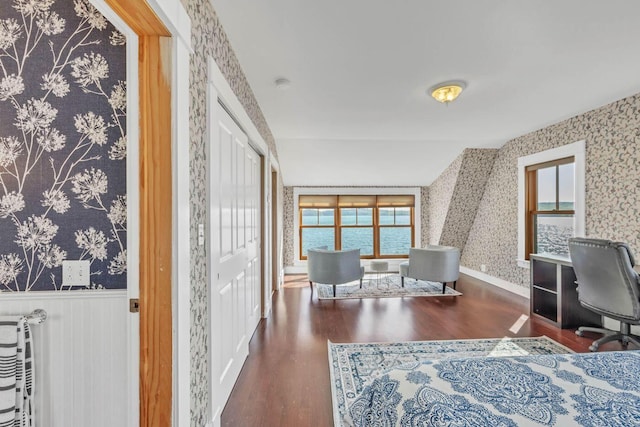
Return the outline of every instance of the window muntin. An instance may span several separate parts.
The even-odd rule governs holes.
[[[568,238],[575,235],[574,225],[575,207],[575,162],[573,156],[553,161],[529,166],[526,169],[527,213],[525,226],[527,231],[525,238],[525,259],[529,259],[530,253],[548,253],[563,256],[568,256]]]
[[[302,225],[307,225],[311,226],[316,225],[328,225],[333,226],[335,222],[334,218],[335,214],[333,209],[320,209],[315,208],[311,209],[302,209],[301,211]]]
[[[300,252],[301,259],[305,259],[309,248],[325,246],[331,249],[360,249],[362,258],[384,258],[407,257],[410,249],[414,244],[414,195],[386,195],[382,196],[368,195],[313,196],[299,195]],[[333,229],[333,233],[328,233],[327,228]],[[327,243],[333,237],[333,245]],[[330,210],[334,215],[327,214]],[[310,206],[323,206],[323,208],[315,207]]]
[[[379,254],[383,256],[391,256],[408,255],[409,249],[412,245],[413,217],[412,215],[413,211],[413,207],[381,207],[379,210]]]
[[[391,225],[395,224],[395,212],[394,208],[379,208],[378,213],[379,211],[379,224],[382,225]]]
[[[575,162],[558,165],[559,187],[559,210],[575,210]]]
[[[557,173],[557,167],[554,166],[543,168],[537,170],[536,180],[537,196],[537,211],[552,211],[557,209],[556,203]]]
[[[308,249],[325,246],[332,251],[335,247],[335,209],[317,208],[302,208],[300,211],[300,218],[301,254],[306,257]]]
[[[374,208],[370,207],[362,208],[340,207],[340,246],[342,250],[353,249],[360,249],[361,256],[366,257],[374,257],[374,239],[373,212]]]
[[[341,220],[341,225],[346,226],[352,225],[365,226],[369,226],[373,225],[373,208],[340,208]]]

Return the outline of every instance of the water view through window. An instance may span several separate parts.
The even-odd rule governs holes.
[[[307,249],[312,248],[325,247],[330,250],[335,250],[335,231],[334,227],[335,221],[335,209],[302,209],[302,224],[309,227],[302,228],[301,235],[303,246],[303,256],[307,256]]]
[[[568,257],[568,239],[574,236],[574,201],[575,197],[574,182],[575,163],[571,162],[538,169],[537,174],[537,196],[536,211],[533,215],[533,224],[535,240],[534,249],[536,253],[549,253]]]
[[[375,245],[376,231],[378,235],[379,245],[378,256],[397,256],[408,255],[412,242],[412,217],[413,209],[409,207],[381,207],[374,208],[300,209],[301,217],[301,255],[305,257],[309,248],[326,247],[331,250],[335,249],[335,240],[337,229],[340,233],[340,250],[360,249],[361,256],[370,257],[376,255]]]
[[[568,239],[574,236],[574,215],[551,215],[539,214],[535,216],[536,244],[536,253],[548,253],[565,256],[569,256],[568,247]]]

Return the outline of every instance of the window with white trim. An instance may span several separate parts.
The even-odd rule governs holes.
[[[525,259],[529,259],[529,255],[533,253],[544,253],[562,256],[568,256],[568,239],[574,236],[575,196],[575,162],[574,157],[570,157],[552,161],[526,166],[525,187],[526,212],[525,225],[526,230],[525,241]]]
[[[518,158],[518,249],[517,260],[519,266],[529,268],[529,255],[533,253],[549,253],[561,256],[568,256],[566,241],[569,237],[585,235],[585,162],[586,148],[584,140]]]

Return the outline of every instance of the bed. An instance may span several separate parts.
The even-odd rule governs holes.
[[[481,357],[427,361],[395,367],[384,372],[367,385],[349,406],[342,423],[351,426],[492,426],[508,427],[515,426],[640,426],[640,350],[581,354],[563,354],[508,357]]]

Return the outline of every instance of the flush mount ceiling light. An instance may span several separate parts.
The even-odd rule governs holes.
[[[460,94],[466,86],[465,82],[459,81],[448,81],[436,85],[429,89],[429,92],[432,97],[439,102],[447,104],[455,100]]]

